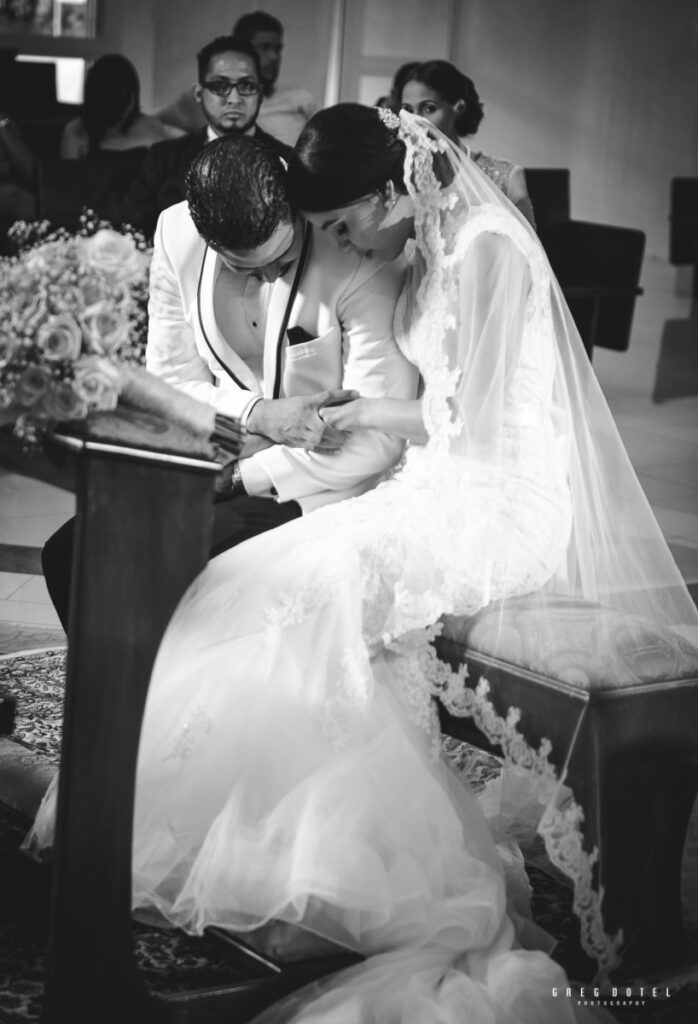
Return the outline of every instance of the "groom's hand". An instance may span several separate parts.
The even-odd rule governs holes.
[[[351,400],[358,397],[358,393],[347,389],[335,389],[320,392],[313,395],[261,400],[255,405],[247,422],[247,432],[263,435],[278,443],[309,450],[326,452],[335,451],[342,447],[348,435],[326,423],[320,417],[319,412],[324,406]]]

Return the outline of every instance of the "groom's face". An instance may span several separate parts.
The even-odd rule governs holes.
[[[254,249],[236,250],[220,245],[212,246],[226,266],[236,274],[256,277],[266,282],[271,282],[284,275],[297,260],[302,244],[302,226],[300,220],[286,221],[280,223],[267,241]]]

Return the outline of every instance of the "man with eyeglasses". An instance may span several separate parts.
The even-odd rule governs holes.
[[[139,229],[151,238],[160,212],[184,198],[184,178],[193,158],[213,139],[227,135],[238,137],[250,135],[262,140],[279,156],[288,157],[290,148],[259,128],[257,120],[263,94],[259,58],[255,49],[246,41],[223,35],[215,39],[201,50],[197,57],[198,81],[193,92],[207,126],[195,134],[160,143],[151,147],[136,178],[126,192],[119,214],[120,220]]]
[[[276,138],[290,145],[294,144],[304,125],[317,110],[317,105],[309,90],[279,81],[284,41],[284,30],[280,20],[264,11],[254,11],[243,15],[236,21],[231,33],[236,38],[251,43],[259,57],[263,96],[258,118],[261,127]],[[158,116],[164,123],[188,132],[196,132],[203,126],[201,107],[197,104],[191,91],[187,90],[174,101],[159,111]]]
[[[322,408],[360,395],[414,398],[419,384],[416,370],[402,355],[393,338],[394,311],[404,278],[404,264],[339,252],[323,232],[315,232],[292,208],[287,197],[285,166],[263,141],[246,135],[236,139],[227,134],[203,148],[194,159],[186,178],[186,201],[164,210],[157,223],[150,281],[149,328],[146,358],[148,371],[216,408],[218,422],[230,417],[243,422],[248,432],[240,459],[227,467],[213,515],[212,555],[327,504],[360,494],[374,486],[400,457],[402,441],[376,430],[343,434],[322,421]],[[61,621],[67,629],[74,526],[71,519],[45,544],[42,559],[45,581]]]

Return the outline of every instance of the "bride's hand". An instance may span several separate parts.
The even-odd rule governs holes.
[[[328,425],[339,431],[350,432],[364,426],[367,399],[358,398],[353,400],[336,404],[325,405],[319,411],[320,418]]]

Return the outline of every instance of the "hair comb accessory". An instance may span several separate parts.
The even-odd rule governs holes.
[[[388,108],[384,107],[376,107],[380,120],[390,129],[396,131],[400,130],[400,120],[397,114]]]

